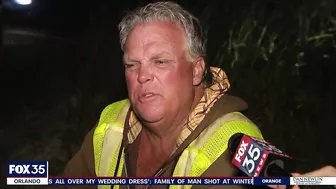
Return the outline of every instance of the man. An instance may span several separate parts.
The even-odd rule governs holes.
[[[121,47],[124,53],[123,57],[129,98],[109,105],[103,111],[96,127],[92,129],[86,137],[80,150],[69,163],[65,169],[65,176],[175,176],[237,176],[237,170],[230,162],[230,155],[227,149],[227,142],[234,133],[240,132],[257,137],[262,138],[260,131],[251,121],[239,112],[247,108],[246,103],[240,99],[225,94],[230,86],[226,75],[223,70],[209,66],[205,60],[205,46],[199,23],[195,17],[175,3],[169,2],[157,2],[138,9],[126,15],[119,25]],[[168,188],[168,186],[151,186],[151,188]],[[207,188],[207,186],[194,186],[191,188]],[[100,186],[97,188],[110,188],[110,186]],[[232,186],[228,188],[240,188]],[[192,186],[183,186],[189,188]],[[119,186],[123,188],[127,186]]]

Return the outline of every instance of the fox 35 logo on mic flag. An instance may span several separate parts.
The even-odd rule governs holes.
[[[44,161],[18,161],[14,162],[8,162],[7,165],[7,185],[47,185],[48,183],[48,162]]]
[[[244,135],[242,138],[232,161],[232,163],[247,175],[253,177],[258,177],[263,167],[267,157],[268,153],[267,151],[266,151],[262,148],[254,141],[248,136]]]

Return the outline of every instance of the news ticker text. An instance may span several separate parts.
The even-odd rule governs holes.
[[[24,177],[20,178],[10,177],[7,180],[7,185],[261,185],[259,186],[266,185],[336,185],[336,177],[283,177],[279,178],[271,177],[268,178],[264,177],[253,177],[251,178],[241,177],[177,177],[161,178],[163,177],[153,178],[137,178],[115,177],[80,177],[76,178],[62,177],[48,178]]]

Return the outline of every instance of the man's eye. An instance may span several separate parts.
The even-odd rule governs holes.
[[[128,69],[134,69],[136,66],[133,64],[125,64],[125,68]]]
[[[163,64],[167,61],[163,60],[155,60],[155,63],[158,64]]]

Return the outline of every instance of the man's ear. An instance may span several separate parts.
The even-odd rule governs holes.
[[[194,63],[193,64],[193,85],[195,85],[196,86],[201,84],[203,76],[203,74],[205,70],[205,61],[203,57],[198,57]]]

